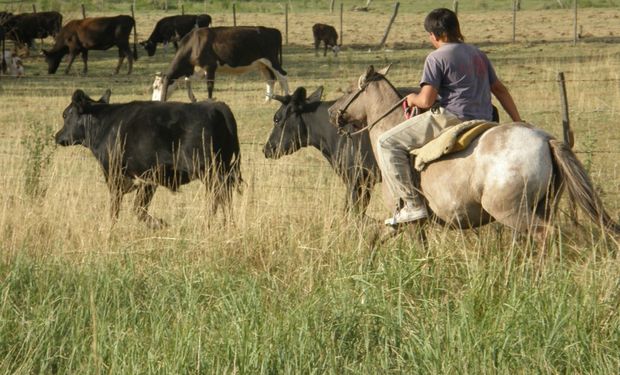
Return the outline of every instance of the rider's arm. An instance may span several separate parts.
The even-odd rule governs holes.
[[[520,115],[512,97],[508,90],[500,80],[496,79],[491,86],[491,91],[498,100],[504,109],[509,115],[513,121],[518,122],[522,121]]]
[[[435,102],[437,98],[438,92],[433,86],[427,84],[422,86],[421,90],[419,94],[412,93],[407,96],[407,103],[409,107],[415,106],[421,109],[427,109],[431,107]]]

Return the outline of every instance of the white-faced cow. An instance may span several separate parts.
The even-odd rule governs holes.
[[[49,36],[55,37],[60,32],[63,18],[59,12],[53,11],[48,12],[28,13],[24,13],[10,16],[5,19],[2,24],[6,32],[6,38],[14,41],[19,45],[25,44],[32,49],[34,39],[39,38],[45,38]]]
[[[66,75],[70,71],[71,65],[79,53],[82,57],[84,65],[83,73],[87,73],[88,50],[106,50],[114,46],[119,48],[119,60],[114,74],[118,73],[125,57],[128,61],[128,74],[132,72],[133,61],[137,59],[137,49],[134,42],[132,54],[129,44],[129,36],[133,28],[135,32],[135,21],[131,16],[120,15],[113,17],[86,18],[82,20],[73,20],[67,23],[56,37],[54,47],[48,51],[43,50],[48,66],[48,74],[54,74],[57,70],[63,57],[69,53],[69,61],[65,70]]]
[[[242,73],[253,70],[259,70],[267,82],[267,100],[273,96],[276,78],[285,94],[289,93],[286,73],[282,67],[282,37],[279,30],[273,28],[240,26],[232,27],[198,28],[192,31],[183,38],[178,50],[162,80],[161,89],[155,88],[153,94],[153,100],[165,100],[169,97],[170,87],[179,77],[188,77],[193,76],[196,68],[204,69],[207,82],[208,97],[212,98],[215,74],[216,70],[233,73]]]
[[[380,172],[375,159],[367,132],[349,137],[340,136],[329,121],[328,109],[335,101],[321,101],[322,86],[306,98],[306,88],[300,87],[291,95],[273,97],[282,103],[273,118],[273,129],[263,149],[265,157],[275,159],[294,153],[304,147],[311,146],[319,150],[335,171],[342,179],[346,186],[345,210],[363,214],[370,200],[372,189],[375,184],[381,180]]]
[[[338,38],[338,35],[335,28],[330,25],[319,23],[313,25],[312,30],[314,39],[315,55],[318,56],[318,51],[321,41],[324,45],[324,56],[326,56],[326,52],[329,46],[333,51],[335,56],[337,56],[340,48],[337,42]]]
[[[233,190],[242,184],[240,169],[240,151],[235,118],[227,104],[212,101],[195,103],[167,103],[148,101],[143,102],[137,101],[120,104],[109,104],[110,90],[98,101],[93,100],[80,90],[76,90],[69,105],[63,112],[64,126],[55,136],[56,143],[63,146],[82,145],[91,150],[101,166],[111,195],[111,214],[114,221],[118,216],[123,195],[133,190],[137,190],[134,206],[134,210],[140,220],[155,228],[160,227],[164,222],[149,215],[147,210],[158,185],[177,191],[180,186],[196,179],[202,179],[211,198],[211,210],[214,215],[219,205],[230,210]]]
[[[180,15],[164,17],[157,22],[154,29],[148,39],[140,44],[144,47],[147,52],[148,56],[154,56],[158,43],[166,44],[172,42],[176,50],[178,50],[178,42],[194,28],[208,27],[211,23],[212,19],[210,15],[204,14],[199,15]]]

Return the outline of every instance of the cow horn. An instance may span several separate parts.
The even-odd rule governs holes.
[[[274,95],[273,94],[272,98],[282,103],[285,103],[286,99],[286,96]]]

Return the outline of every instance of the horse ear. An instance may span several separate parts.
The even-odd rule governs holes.
[[[378,73],[384,76],[388,73],[390,69],[392,64],[388,64],[387,66],[377,71],[377,73]]]
[[[104,93],[102,97],[99,100],[100,104],[101,103],[109,104],[110,101],[111,91],[110,89],[107,89]]]
[[[366,71],[365,76],[365,77],[369,77],[375,74],[375,70],[373,65],[369,65]]]
[[[324,89],[323,86],[319,86],[308,98],[308,102],[318,102],[321,100],[322,94]]]

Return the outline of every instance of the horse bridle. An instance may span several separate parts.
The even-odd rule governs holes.
[[[381,116],[371,124],[368,125],[359,130],[352,132],[345,129],[346,123],[343,118],[343,116],[348,108],[365,90],[371,82],[377,81],[376,79],[365,81],[363,85],[358,84],[359,90],[354,94],[353,94],[342,108],[338,109],[336,116],[336,121],[339,135],[344,135],[350,137],[361,133],[365,131],[369,131],[379,122],[389,115],[405,101],[407,97],[402,98],[397,102]],[[378,75],[378,77],[385,80],[400,97],[397,89],[382,75]]]

